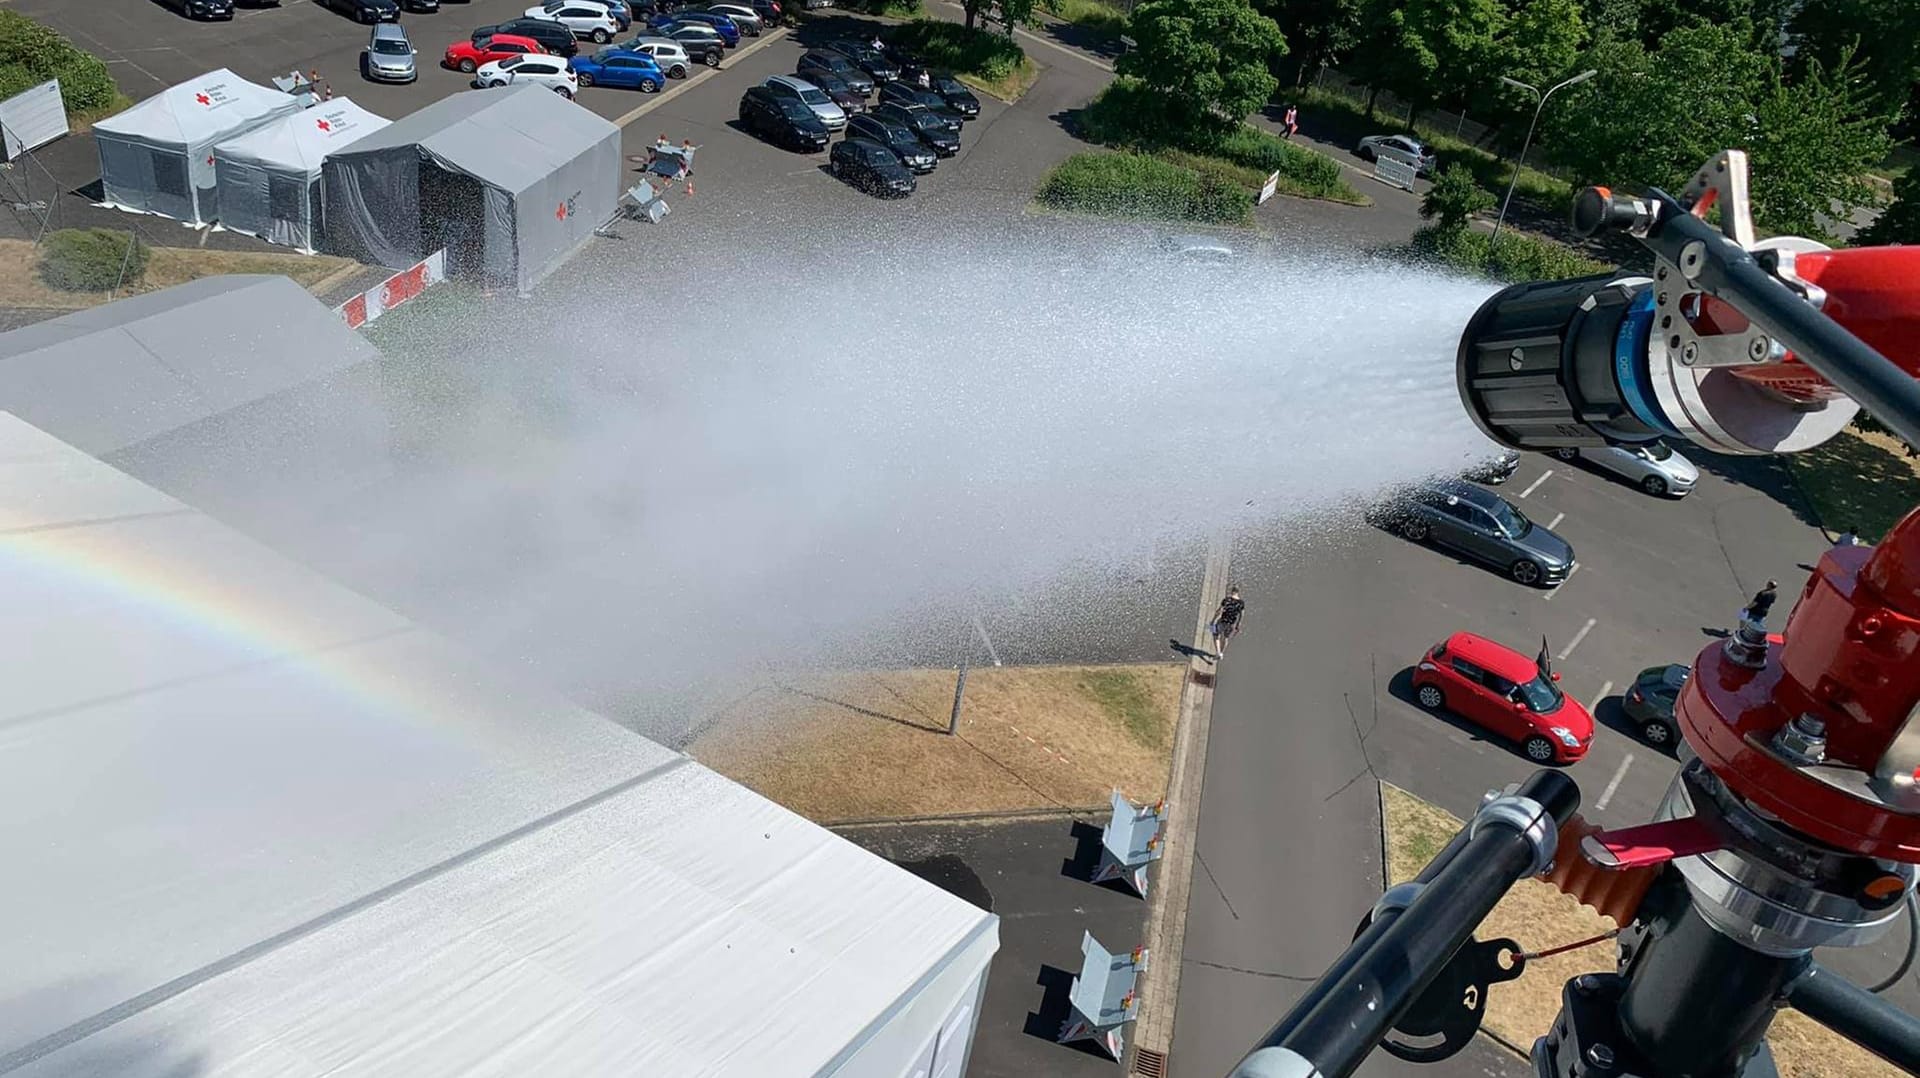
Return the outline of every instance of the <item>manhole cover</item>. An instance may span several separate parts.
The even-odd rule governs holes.
[[[1163,1052],[1137,1047],[1134,1062],[1133,1073],[1141,1078],[1164,1078],[1166,1071],[1167,1057]]]

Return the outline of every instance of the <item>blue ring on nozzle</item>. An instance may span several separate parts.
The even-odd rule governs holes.
[[[1616,337],[1613,359],[1615,379],[1627,408],[1644,424],[1670,437],[1686,440],[1668,420],[1646,388],[1650,385],[1649,354],[1650,333],[1655,307],[1655,299],[1651,288],[1645,288],[1631,302]]]

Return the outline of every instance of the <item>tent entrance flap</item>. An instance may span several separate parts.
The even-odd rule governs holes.
[[[465,173],[438,167],[428,157],[419,173],[420,249],[427,251],[445,249],[448,273],[475,277],[486,270],[488,262],[488,239],[483,215],[473,213],[473,208],[487,204],[492,191],[481,181]]]

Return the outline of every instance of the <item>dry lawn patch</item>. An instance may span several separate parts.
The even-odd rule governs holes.
[[[119,292],[121,296],[157,290],[207,276],[231,274],[275,274],[288,276],[311,291],[359,267],[357,262],[334,256],[268,252],[241,252],[195,248],[151,247],[151,259],[142,279]],[[0,306],[31,309],[78,310],[108,302],[106,292],[67,292],[47,287],[39,273],[39,250],[28,240],[0,239]]]

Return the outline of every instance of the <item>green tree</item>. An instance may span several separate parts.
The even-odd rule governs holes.
[[[1478,185],[1470,168],[1455,161],[1439,171],[1427,193],[1423,197],[1419,211],[1422,218],[1435,221],[1438,228],[1444,231],[1463,229],[1473,214],[1492,208],[1496,201],[1495,196]]]
[[[1492,130],[1488,138],[1497,138],[1510,126],[1527,124],[1538,99],[1497,81],[1503,75],[1544,90],[1576,70],[1589,37],[1584,12],[1578,0],[1521,0],[1494,44],[1491,77],[1478,85],[1466,104],[1475,118],[1485,118]]]
[[[1858,73],[1870,86],[1874,104],[1889,112],[1907,105],[1920,81],[1920,4],[1912,0],[1808,0],[1791,21],[1789,31],[1796,49],[1794,60],[1800,70],[1814,62],[1831,71],[1847,63],[1849,57],[1858,67]]]
[[[1363,0],[1266,0],[1257,7],[1280,27],[1289,50],[1279,75],[1294,86],[1301,86],[1322,68],[1338,62],[1360,43],[1364,5]]]
[[[1184,133],[1236,123],[1268,102],[1278,85],[1269,68],[1288,48],[1278,25],[1254,10],[1246,0],[1150,0],[1134,10],[1131,20],[1132,36],[1137,44],[1120,57],[1115,66],[1117,74],[1134,78],[1160,94],[1169,122]]]
[[[1745,146],[1751,158],[1751,189],[1756,219],[1774,229],[1812,236],[1822,231],[1817,217],[1844,218],[1856,207],[1872,204],[1875,194],[1863,177],[1868,168],[1884,159],[1892,146],[1886,131],[1893,117],[1874,103],[1877,94],[1865,79],[1855,77],[1850,55],[1842,52],[1838,66],[1831,74],[1817,61],[1809,62],[1796,80],[1784,81],[1777,70],[1755,103],[1756,125]]]
[[[1865,245],[1904,244],[1920,244],[1920,169],[1912,169],[1893,183],[1894,200],[1869,227],[1859,234],[1858,241]]]
[[[1343,69],[1370,89],[1365,108],[1369,117],[1373,116],[1378,96],[1382,90],[1391,90],[1410,81],[1423,81],[1432,73],[1428,65],[1432,57],[1409,53],[1405,10],[1394,0],[1361,0],[1358,40]]]
[[[1427,68],[1427,76],[1418,82],[1394,87],[1397,94],[1415,106],[1427,106],[1437,102],[1462,105],[1480,87],[1495,80],[1496,42],[1505,31],[1509,15],[1500,0],[1406,0],[1406,45],[1421,54],[1420,66]]]

